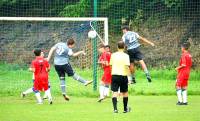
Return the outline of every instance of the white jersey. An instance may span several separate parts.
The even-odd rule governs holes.
[[[136,48],[140,46],[139,42],[138,41],[139,36],[138,33],[130,31],[127,31],[122,37],[123,42],[124,42],[127,47],[128,50]]]

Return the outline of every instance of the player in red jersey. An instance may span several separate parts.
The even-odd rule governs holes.
[[[30,70],[34,72],[34,78],[35,76],[34,85],[34,90],[38,103],[38,104],[42,104],[42,100],[40,96],[40,92],[38,91],[45,91],[45,93],[47,96],[49,100],[49,103],[52,104],[52,99],[50,91],[48,88],[48,73],[50,69],[50,66],[47,60],[44,59],[41,55],[41,51],[40,49],[36,49],[35,51],[34,49],[34,53],[36,57],[32,62]]]
[[[111,56],[110,47],[109,45],[103,46],[105,45],[101,45],[99,51],[102,53],[100,57],[99,58],[98,63],[100,63],[104,71],[103,76],[102,74],[102,78],[101,80],[99,89],[100,97],[98,101],[99,102],[100,102],[104,99],[105,99],[106,96],[109,96],[109,87],[111,83],[111,69],[110,64],[109,66]]]
[[[187,99],[187,90],[188,82],[190,74],[190,69],[192,65],[192,57],[189,52],[188,49],[189,51],[190,43],[188,42],[184,42],[186,43],[183,43],[181,48],[182,52],[182,55],[180,59],[179,65],[176,69],[178,73],[176,83],[176,87],[178,100],[177,105],[186,105],[188,104]]]

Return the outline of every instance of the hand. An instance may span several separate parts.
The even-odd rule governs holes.
[[[179,69],[179,67],[176,67],[175,70],[178,71]]]
[[[84,55],[85,55],[87,54],[83,51],[80,52]]]
[[[155,44],[151,42],[150,45],[154,47],[155,45]]]

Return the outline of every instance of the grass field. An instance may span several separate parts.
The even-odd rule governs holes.
[[[32,87],[32,73],[23,68],[16,65],[0,64],[0,121],[36,121],[40,120],[53,121],[122,121],[200,121],[200,109],[199,111],[200,103],[199,104],[200,96],[200,74],[198,70],[192,70],[190,80],[188,92],[189,92],[189,106],[177,106],[175,105],[177,101],[175,89],[175,85],[176,73],[173,69],[171,70],[152,69],[150,72],[154,83],[148,84],[143,72],[141,70],[137,70],[136,74],[137,84],[129,86],[129,92],[130,96],[129,100],[129,104],[132,108],[132,112],[125,114],[122,113],[122,99],[120,99],[118,104],[120,112],[117,114],[113,114],[112,104],[110,98],[106,100],[102,103],[97,103],[98,95],[98,91],[93,91],[92,84],[86,87],[70,78],[66,78],[67,88],[67,93],[71,96],[71,100],[67,102],[63,99],[60,93],[59,80],[53,68],[50,73],[50,77],[51,89],[54,100],[53,105],[49,105],[46,101],[44,105],[37,105],[35,99],[34,94],[30,94],[24,99],[20,98],[20,93],[28,88]],[[76,69],[76,72],[82,76],[88,79],[92,79],[92,74],[91,70],[84,70]]]
[[[60,96],[54,97],[54,102],[52,106],[46,103],[42,105],[36,105],[34,96],[28,96],[27,98],[23,99],[19,97],[7,97],[1,97],[0,104],[0,121],[37,121],[41,120],[50,121],[200,121],[200,112],[199,108],[200,106],[199,99],[200,101],[200,96],[189,96],[189,106],[175,106],[176,100],[176,96],[133,96],[129,97],[129,104],[132,108],[132,112],[125,114],[122,113],[122,100],[120,97],[118,105],[119,109],[119,114],[114,114],[112,108],[111,100],[110,98],[101,103],[98,103],[96,98],[80,97],[71,97],[71,101],[67,102]]]

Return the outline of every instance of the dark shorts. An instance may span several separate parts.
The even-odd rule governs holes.
[[[116,75],[112,75],[112,78],[111,89],[113,92],[117,92],[119,89],[120,87],[120,92],[124,92],[122,93],[128,92],[128,80],[127,76]]]
[[[128,54],[130,59],[130,62],[133,63],[134,61],[138,61],[143,60],[143,54],[140,52],[139,47],[136,48],[128,50]]]
[[[67,73],[68,76],[73,76],[74,74],[74,72],[70,64],[67,64],[63,65],[55,65],[55,69],[59,77],[65,77],[65,73]]]

